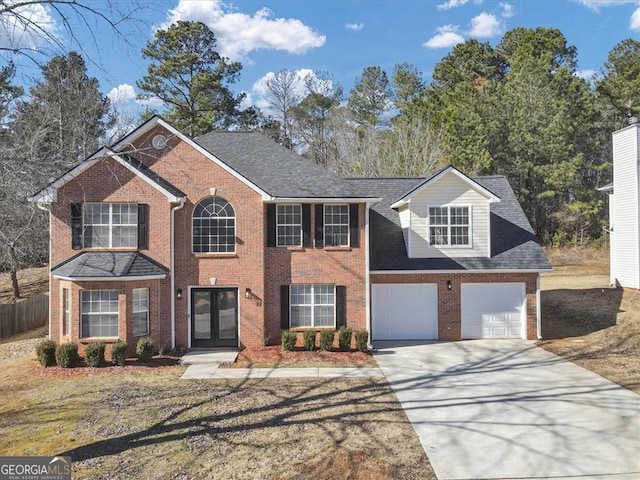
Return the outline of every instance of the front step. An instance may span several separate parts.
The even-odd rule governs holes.
[[[238,349],[195,349],[188,352],[182,356],[179,363],[183,365],[202,365],[211,364],[232,363],[236,360],[238,353]]]

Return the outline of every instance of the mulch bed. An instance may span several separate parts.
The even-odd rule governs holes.
[[[133,358],[126,360],[125,366],[114,366],[109,363],[101,367],[89,367],[82,363],[80,365],[70,368],[64,368],[56,366],[44,367],[34,360],[31,366],[31,372],[36,375],[49,377],[70,378],[68,377],[89,376],[140,373],[153,371],[155,369],[177,365],[180,357],[176,356],[165,355],[163,356],[156,356],[149,362],[142,363]]]
[[[343,352],[338,350],[326,351],[308,351],[298,348],[294,351],[283,351],[280,345],[257,348],[246,348],[240,351],[235,363],[221,365],[225,367],[239,368],[282,367],[378,367],[371,354],[358,351]]]

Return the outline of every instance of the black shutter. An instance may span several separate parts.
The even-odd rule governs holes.
[[[359,205],[357,204],[350,204],[349,207],[350,246],[353,247],[359,247],[359,221],[358,217]]]
[[[144,204],[138,204],[138,249],[148,249],[148,205]]]
[[[319,248],[324,246],[323,238],[324,240],[324,209],[322,204],[315,204],[315,246]]]
[[[302,204],[302,223],[303,243],[303,247],[311,247],[311,214],[310,212],[311,208],[311,204]]]
[[[336,327],[339,328],[342,326],[346,326],[346,286],[336,286]]]
[[[82,249],[83,244],[82,225],[82,204],[76,203],[71,203],[71,216],[72,238],[72,249],[77,250]]]
[[[281,322],[280,327],[284,330],[289,329],[289,285],[281,285],[280,289],[280,293],[281,297],[280,300],[281,318]]]
[[[267,234],[267,247],[276,247],[276,204],[267,204],[267,213],[266,217],[267,226],[266,230]]]

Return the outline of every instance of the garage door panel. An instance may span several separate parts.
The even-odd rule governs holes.
[[[525,306],[525,300],[526,296],[524,283],[480,283],[476,284],[461,284],[462,338],[466,339],[483,338],[524,338]]]
[[[435,339],[437,335],[437,286],[433,284],[373,284],[372,289],[372,340],[420,340]]]

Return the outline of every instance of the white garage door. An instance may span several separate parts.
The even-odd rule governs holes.
[[[433,284],[372,284],[372,340],[424,340],[437,338],[437,286]]]
[[[525,283],[474,283],[474,284],[461,284],[462,335],[462,339],[497,338],[525,338],[525,300]]]

